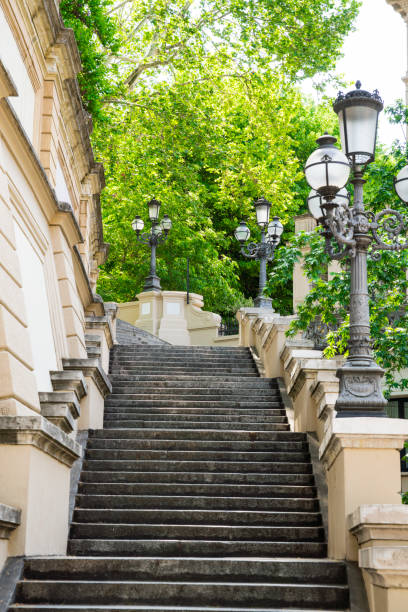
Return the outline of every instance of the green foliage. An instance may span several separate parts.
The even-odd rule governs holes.
[[[96,119],[103,119],[102,109],[104,99],[108,96],[114,95],[121,90],[118,70],[116,64],[110,64],[108,60],[110,54],[115,53],[119,50],[121,42],[116,23],[116,19],[107,13],[112,4],[112,0],[88,0],[84,2],[80,0],[60,0],[60,11],[66,27],[73,29],[79,49],[82,65],[82,72],[78,75],[79,83],[85,107]]]
[[[310,102],[304,102],[295,88],[296,82],[305,77],[319,77],[333,68],[345,35],[350,31],[359,4],[354,0],[250,0],[209,0],[203,1],[169,0],[96,0],[80,1],[61,0],[61,11],[66,25],[73,28],[78,41],[83,66],[80,81],[85,103],[94,118],[93,142],[97,158],[104,162],[107,182],[102,198],[105,238],[111,244],[110,257],[101,272],[97,289],[105,299],[121,301],[130,299],[141,290],[149,265],[148,247],[138,244],[129,224],[136,213],[146,218],[146,202],[153,196],[160,199],[174,223],[168,242],[158,249],[158,272],[164,288],[184,290],[186,257],[190,257],[192,290],[204,294],[206,308],[226,313],[257,292],[258,262],[243,260],[232,232],[243,215],[248,217],[254,240],[260,238],[253,220],[252,198],[265,195],[290,232],[294,213],[302,209],[307,191],[300,167],[314,146],[314,139],[336,119],[326,103],[317,108]],[[291,300],[287,286],[282,287],[282,299]]]

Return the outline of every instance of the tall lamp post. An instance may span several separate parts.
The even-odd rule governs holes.
[[[383,103],[377,91],[370,93],[361,89],[361,82],[356,82],[356,89],[345,94],[339,93],[333,107],[339,118],[342,152],[334,146],[337,139],[327,134],[317,139],[319,148],[312,153],[305,165],[305,176],[312,190],[308,200],[310,212],[322,227],[326,251],[332,259],[339,260],[348,256],[351,262],[350,313],[350,336],[347,361],[337,372],[340,385],[339,395],[336,403],[337,417],[368,416],[381,417],[386,416],[385,409],[387,402],[383,396],[381,384],[384,372],[373,359],[370,332],[368,287],[367,278],[367,252],[370,247],[372,259],[380,259],[382,250],[394,251],[408,248],[408,243],[399,237],[406,230],[406,222],[398,211],[387,208],[376,214],[365,210],[363,198],[364,173],[367,165],[374,161],[378,119]],[[408,165],[399,174],[395,183],[397,193],[403,201],[408,201]],[[349,200],[345,186],[349,178],[352,170],[353,205],[349,207]]]
[[[156,273],[156,249],[158,245],[166,241],[172,226],[172,221],[166,213],[159,224],[159,216],[161,204],[158,200],[153,199],[148,203],[149,217],[152,225],[150,232],[141,233],[144,228],[144,222],[140,216],[136,216],[132,223],[132,229],[136,232],[137,240],[143,244],[149,245],[151,250],[150,267],[150,274],[146,277],[143,292],[154,290],[161,290],[160,279]]]
[[[254,202],[256,213],[257,223],[261,230],[261,239],[260,243],[251,242],[245,245],[250,236],[250,230],[244,221],[241,222],[234,232],[235,238],[241,243],[241,253],[247,258],[259,260],[260,264],[259,281],[259,292],[254,301],[256,307],[273,309],[271,299],[264,296],[263,292],[266,285],[266,270],[267,262],[273,260],[275,250],[280,241],[280,237],[283,231],[283,227],[276,215],[270,223],[269,216],[271,204],[264,198],[260,198]]]

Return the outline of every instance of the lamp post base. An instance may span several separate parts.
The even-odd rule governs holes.
[[[160,279],[158,276],[154,275],[150,275],[145,278],[145,283],[143,288],[143,292],[145,292],[155,290],[161,290]]]
[[[336,418],[359,417],[387,417],[385,410],[387,402],[382,393],[381,384],[384,372],[375,362],[367,365],[353,365],[352,362],[346,362],[345,365],[337,370],[336,375],[339,379],[340,389],[335,408],[337,412]]]
[[[257,296],[254,300],[254,306],[258,308],[265,308],[269,309],[273,312],[272,300],[273,299],[262,296]]]

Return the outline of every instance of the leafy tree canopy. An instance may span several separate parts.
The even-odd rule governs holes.
[[[102,197],[105,237],[111,244],[110,257],[101,272],[98,289],[104,298],[124,302],[141,290],[148,268],[148,248],[138,244],[130,224],[135,213],[147,219],[146,202],[153,196],[160,199],[174,223],[168,242],[159,248],[158,271],[164,288],[184,290],[186,257],[191,259],[192,290],[204,294],[206,308],[225,313],[257,291],[258,263],[242,259],[232,233],[241,218],[247,215],[254,238],[258,239],[252,204],[253,198],[265,195],[273,204],[273,213],[279,215],[289,230],[307,192],[300,166],[314,147],[314,139],[336,119],[326,102],[318,107],[302,99],[295,86],[304,77],[326,78],[338,56],[343,38],[350,30],[357,11],[357,0],[204,0],[90,0],[84,3],[62,0],[61,9],[65,22],[75,30],[84,67],[80,81],[86,106],[94,118],[93,142],[96,154],[105,166],[107,185]],[[289,287],[282,291],[289,302]]]

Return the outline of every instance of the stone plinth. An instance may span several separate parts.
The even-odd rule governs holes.
[[[348,517],[348,525],[359,546],[358,562],[363,574],[371,612],[406,612],[408,608],[408,506],[400,504],[374,504],[361,506]]]

